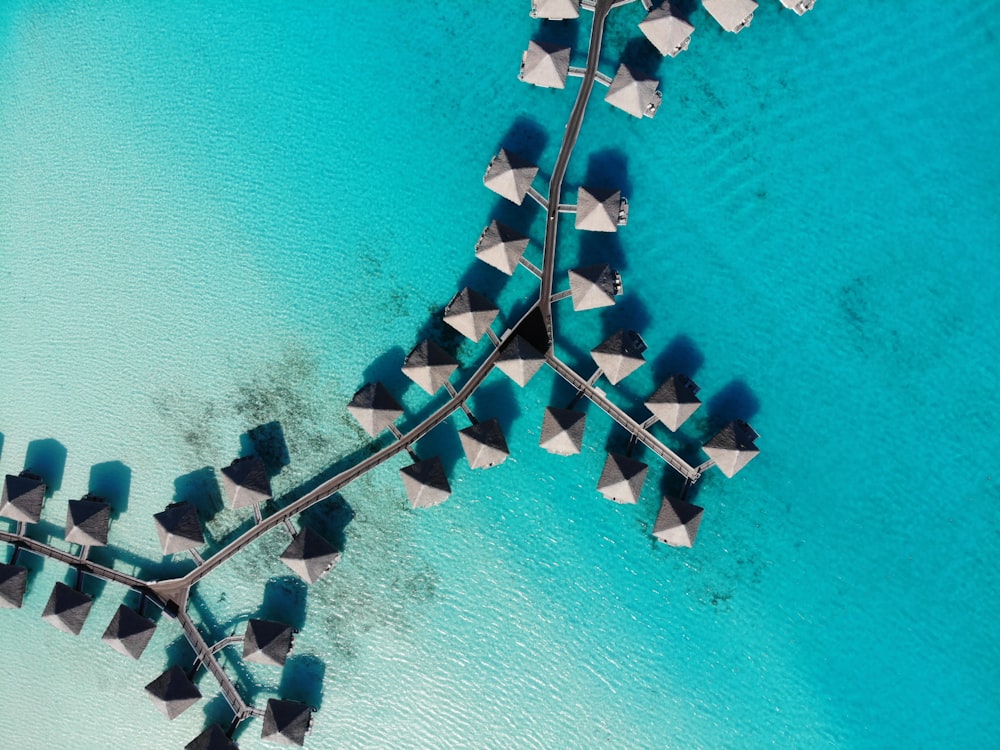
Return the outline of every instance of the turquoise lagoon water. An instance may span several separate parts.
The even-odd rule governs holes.
[[[674,551],[649,539],[661,493],[674,485],[656,459],[637,506],[610,505],[593,490],[606,447],[622,448],[622,436],[591,409],[583,455],[558,461],[537,447],[542,407],[571,396],[545,371],[522,392],[495,372],[473,404],[480,417],[501,416],[513,454],[500,468],[472,473],[458,455],[455,417],[420,446],[445,457],[456,493],[433,512],[409,511],[396,473],[402,457],[361,479],[306,520],[343,542],[344,562],[306,594],[274,557],[284,542],[276,531],[199,585],[191,609],[205,631],[222,638],[257,614],[285,616],[301,626],[295,654],[283,672],[225,662],[257,704],[277,694],[319,706],[309,747],[978,748],[990,745],[1000,713],[1000,650],[991,636],[998,609],[997,374],[1000,151],[994,4],[826,2],[801,19],[768,0],[740,36],[722,35],[699,9],[691,50],[662,64],[636,43],[639,3],[613,15],[603,66],[610,73],[622,54],[657,67],[665,102],[655,120],[635,121],[594,98],[567,179],[567,197],[585,180],[624,186],[632,204],[630,224],[615,237],[578,237],[566,222],[559,267],[608,259],[623,271],[626,293],[614,310],[558,315],[562,356],[574,362],[621,325],[642,331],[652,363],[624,383],[615,398],[640,414],[642,397],[674,366],[691,370],[708,405],[671,443],[690,456],[722,418],[747,417],[761,434],[761,456],[733,481],[709,473],[696,494],[706,513],[695,549]],[[208,502],[215,485],[206,468],[229,463],[249,427],[280,421],[291,461],[274,482],[283,495],[368,446],[343,406],[365,379],[383,377],[415,416],[430,403],[395,370],[420,334],[443,335],[435,314],[466,282],[495,295],[509,320],[532,288],[526,273],[509,280],[472,261],[477,234],[496,211],[540,241],[540,212],[502,207],[480,183],[485,164],[501,143],[534,154],[547,177],[578,84],[558,93],[520,85],[515,74],[526,39],[545,32],[583,48],[589,22],[541,30],[521,2],[447,3],[67,3],[12,1],[0,7],[0,469],[16,473],[30,457],[62,472],[37,534],[59,536],[67,501],[92,487],[113,496],[118,512],[102,561],[155,578],[187,568],[184,559],[162,561],[150,516],[175,498]],[[206,699],[172,723],[161,718],[141,689],[168,665],[191,659],[176,625],[164,619],[141,662],[129,662],[99,642],[104,625],[128,594],[107,585],[78,639],[59,633],[37,617],[63,566],[29,560],[33,573],[25,608],[0,615],[0,731],[19,748],[179,747],[228,711],[210,677],[198,679]],[[223,510],[207,526],[216,541],[249,521]],[[254,721],[239,731],[241,748],[263,747]],[[471,366],[485,349],[462,343],[459,358]]]

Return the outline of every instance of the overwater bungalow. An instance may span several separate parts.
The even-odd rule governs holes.
[[[238,746],[235,744],[217,724],[212,724],[193,740],[185,746],[185,750],[239,750]]]
[[[544,355],[523,337],[518,334],[509,338],[506,342],[496,361],[496,367],[523,388],[545,363]]]
[[[579,454],[582,447],[586,418],[586,414],[579,411],[554,407],[545,408],[539,445],[550,453],[565,456]]]
[[[469,426],[459,431],[460,442],[472,469],[484,469],[502,464],[510,454],[502,429],[497,419],[492,419]]]
[[[533,41],[529,41],[527,50],[523,53],[519,76],[520,80],[530,83],[536,86],[560,89],[564,89],[570,64],[570,48]]]
[[[695,541],[703,514],[703,508],[692,504],[680,501],[664,496],[661,507],[654,525],[653,535],[662,542],[675,547],[692,547]]]
[[[658,81],[639,73],[623,63],[618,69],[605,97],[605,101],[637,118],[648,117],[654,117],[662,101],[662,94],[658,89]]]
[[[197,509],[191,502],[181,502],[166,506],[163,512],[154,514],[154,521],[161,546],[164,555],[169,555],[180,552],[191,550],[204,544],[204,536]]]
[[[689,47],[690,39],[695,27],[675,13],[669,0],[649,11],[644,20],[638,24],[640,30],[660,53],[661,55],[674,57]]]
[[[347,407],[348,412],[355,418],[367,434],[374,438],[403,415],[403,410],[391,393],[381,382],[375,381],[366,384],[354,394]]]
[[[676,374],[666,379],[656,390],[644,404],[654,416],[670,430],[675,432],[701,406],[701,402],[697,395],[699,388],[690,378],[682,374]]]
[[[574,311],[581,311],[615,305],[615,297],[621,294],[623,290],[621,277],[619,273],[606,264],[601,264],[569,270],[568,275]]]
[[[310,584],[314,583],[325,575],[341,559],[341,554],[323,537],[316,532],[306,527],[296,536],[280,556],[281,561],[305,581]]]
[[[84,625],[93,603],[93,597],[57,581],[43,611],[42,619],[58,629],[73,635],[78,635]]]
[[[445,501],[451,495],[451,488],[441,459],[435,456],[401,468],[399,472],[412,508],[426,508],[435,506]]]
[[[266,706],[261,735],[262,739],[278,744],[294,746],[303,746],[312,724],[312,708],[305,704],[293,701],[274,699],[268,699]]]
[[[816,0],[781,0],[782,5],[786,8],[792,10],[800,16],[808,11],[813,9]]]
[[[620,191],[616,190],[598,188],[580,187],[578,193],[577,206],[575,216],[575,227],[580,230],[600,232],[617,232],[618,227],[623,225],[627,219],[627,202],[621,195]]]
[[[87,495],[82,499],[69,501],[67,511],[65,531],[65,541],[83,546],[107,546],[111,515],[110,505],[102,499],[91,495]]]
[[[497,155],[491,160],[484,176],[484,185],[491,190],[517,205],[521,205],[538,171],[538,167],[533,165],[515,153],[501,148]]]
[[[28,577],[26,568],[16,565],[0,564],[0,608],[21,609],[26,590]]]
[[[155,707],[163,713],[169,720],[173,720],[200,700],[202,696],[200,692],[181,667],[175,665],[146,685],[145,689]]]
[[[475,252],[478,259],[510,276],[515,272],[529,243],[528,238],[497,220],[493,220],[483,231],[476,245]]]
[[[460,333],[473,341],[477,343],[488,330],[499,313],[499,308],[489,299],[468,287],[459,292],[449,303],[445,309],[443,318],[445,322]]]
[[[35,524],[39,522],[46,491],[46,485],[39,476],[27,471],[23,471],[18,475],[6,475],[0,500],[0,516],[22,523]]]
[[[551,20],[561,20],[574,19],[579,17],[579,10],[580,0],[532,0],[532,8],[529,14],[535,18]]]
[[[460,363],[456,360],[433,341],[428,339],[417,344],[406,357],[401,369],[404,374],[429,394],[433,395],[446,383],[457,368]]]
[[[592,358],[612,385],[616,384],[635,371],[645,363],[643,353],[647,347],[640,335],[634,331],[619,330],[591,351]]]
[[[124,655],[136,660],[140,658],[153,636],[157,625],[150,619],[143,616],[123,604],[119,607],[102,636],[102,640],[115,650]]]
[[[269,478],[263,461],[259,456],[253,455],[236,459],[227,467],[220,469],[223,487],[233,509],[237,509],[261,504],[272,499],[272,491]]]
[[[702,0],[703,6],[725,31],[737,33],[750,24],[758,4],[753,0]]]
[[[274,621],[257,619],[249,619],[243,641],[243,659],[250,662],[267,665],[280,667],[284,665],[292,648],[294,639],[294,632],[290,625]]]
[[[622,504],[634,504],[638,501],[649,467],[644,463],[616,453],[609,453],[597,486],[598,491],[607,499]]]
[[[760,436],[743,420],[734,420],[728,424],[701,448],[722,472],[726,476],[731,478],[740,471],[753,459],[759,454],[759,449],[754,445],[754,441]]]

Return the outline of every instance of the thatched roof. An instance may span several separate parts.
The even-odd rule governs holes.
[[[451,493],[451,488],[441,459],[435,456],[412,464],[400,469],[400,474],[412,508],[425,508],[437,505],[447,499]]]
[[[391,393],[381,382],[375,381],[366,384],[354,394],[347,407],[348,411],[371,437],[375,437],[402,416],[403,410]]]
[[[632,504],[636,503],[640,495],[649,467],[643,463],[619,454],[609,453],[597,487],[600,493],[608,499],[618,503],[627,504]]]
[[[516,335],[507,339],[496,361],[496,367],[523,388],[545,363],[544,355],[540,352],[522,336]]]
[[[675,56],[688,48],[694,27],[685,20],[674,14],[669,1],[649,11],[645,19],[639,23],[639,27],[642,32],[658,51],[663,55]]]
[[[522,54],[522,62],[519,76],[521,80],[537,86],[564,89],[570,63],[570,48],[533,41],[529,41],[528,49]]]
[[[41,478],[28,472],[23,472],[19,475],[6,475],[0,500],[0,516],[19,522],[35,524],[39,522],[46,491],[46,486]]]
[[[120,605],[114,616],[102,636],[102,640],[118,652],[134,659],[139,659],[154,635],[156,623],[124,605]]]
[[[303,746],[307,735],[310,731],[312,720],[312,708],[305,704],[288,700],[269,699],[266,705],[261,738],[277,744],[296,746]]]
[[[438,391],[448,380],[458,366],[458,362],[433,341],[428,339],[421,342],[406,356],[401,372],[428,393],[432,395]]]
[[[269,620],[249,619],[243,641],[243,660],[273,666],[283,666],[293,645],[294,632],[290,625]]]
[[[747,423],[741,420],[735,420],[727,425],[707,443],[703,446],[703,450],[721,471],[730,478],[740,471],[753,459],[759,454],[759,449],[753,444],[758,435]]]
[[[544,414],[540,442],[540,446],[551,453],[559,455],[572,455],[580,453],[583,440],[586,416],[584,412],[554,407],[547,407]]]
[[[578,191],[577,207],[575,217],[575,225],[577,229],[601,232],[617,232],[618,228],[622,201],[620,191],[609,189],[580,187]]]
[[[238,746],[229,738],[220,726],[216,724],[212,724],[197,737],[185,746],[184,750],[239,750]]]
[[[341,556],[328,541],[316,532],[307,527],[298,534],[280,556],[281,561],[308,583],[314,583],[326,574],[339,560]]]
[[[606,264],[601,264],[569,270],[568,275],[574,310],[579,311],[615,305],[615,295],[621,294],[622,288],[621,278],[619,273]]]
[[[677,374],[666,379],[656,390],[644,404],[670,431],[675,431],[701,406],[701,402],[696,395],[700,389],[690,378],[682,374]]]
[[[73,635],[79,634],[87,618],[93,602],[93,597],[78,591],[60,582],[57,582],[43,611],[42,619],[60,630]]]
[[[445,309],[443,318],[444,322],[474,342],[478,342],[490,327],[499,313],[499,309],[492,301],[467,286],[459,292],[449,303]]]
[[[16,565],[0,564],[0,608],[7,608],[16,609],[22,606],[27,584],[27,569]]]
[[[675,501],[665,496],[662,502],[661,507],[654,525],[653,535],[661,541],[671,546],[680,547],[692,547],[695,541],[703,514],[703,508],[692,504]]]
[[[639,334],[634,331],[619,330],[591,351],[591,356],[607,378],[612,384],[616,384],[643,365],[645,361],[642,353],[646,350],[646,345]]]
[[[706,10],[720,25],[726,31],[737,33],[750,24],[754,13],[759,4],[753,0],[702,0],[702,4]]]
[[[484,176],[484,185],[498,194],[516,204],[520,206],[538,171],[538,167],[531,164],[520,156],[505,149],[501,149],[491,161]]]
[[[102,499],[87,495],[82,499],[69,501],[67,510],[65,540],[68,542],[85,546],[103,546],[107,545],[111,514],[110,506]]]
[[[480,422],[459,431],[460,441],[471,468],[476,469],[493,467],[504,462],[509,455],[509,450],[501,427],[497,419],[491,419],[484,422]]]
[[[532,0],[532,8],[530,15],[536,18],[554,20],[562,20],[578,18],[580,0]]]
[[[662,95],[658,88],[658,81],[641,74],[622,63],[618,69],[605,97],[606,102],[638,118],[654,116],[662,100]]]
[[[792,10],[801,16],[806,12],[813,9],[816,0],[781,0],[783,6],[788,9]]]
[[[189,550],[202,545],[205,541],[197,509],[191,502],[181,502],[169,505],[161,512],[154,515],[154,520],[160,542],[164,555],[168,555]]]
[[[493,220],[484,230],[477,243],[475,252],[478,259],[508,275],[512,275],[517,268],[529,242],[528,238],[497,220]]]
[[[175,665],[146,685],[145,689],[153,703],[168,719],[173,720],[201,699],[201,693],[189,678],[183,669]]]
[[[272,492],[269,479],[264,462],[259,456],[253,455],[236,459],[227,467],[220,469],[223,487],[233,509],[264,503],[272,498]]]

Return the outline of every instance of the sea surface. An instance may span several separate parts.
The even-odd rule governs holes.
[[[309,748],[984,748],[994,745],[1000,714],[998,345],[1000,341],[1000,60],[993,3],[822,1],[803,18],[764,0],[749,29],[725,35],[699,7],[690,51],[662,61],[639,35],[640,3],[613,12],[601,67],[611,75],[622,57],[658,76],[664,102],[655,119],[635,120],[594,96],[566,179],[565,202],[582,183],[622,188],[631,201],[630,223],[616,235],[580,235],[562,220],[556,285],[578,263],[609,262],[622,271],[625,293],[614,308],[577,313],[558,303],[559,354],[589,375],[589,350],[622,326],[642,332],[649,363],[612,394],[635,415],[659,380],[681,368],[700,384],[705,405],[678,435],[656,432],[690,460],[723,421],[745,417],[760,434],[760,456],[733,480],[710,470],[692,498],[706,510],[694,549],[669,549],[649,536],[661,497],[678,482],[656,457],[637,505],[610,504],[594,490],[607,449],[625,450],[625,436],[591,407],[582,455],[560,459],[537,447],[543,407],[567,404],[573,395],[546,370],[522,390],[495,371],[471,403],[479,418],[499,417],[513,453],[499,468],[472,472],[459,450],[459,413],[417,446],[421,455],[442,455],[455,492],[444,505],[419,513],[408,508],[395,458],[301,518],[343,547],[342,564],[308,590],[276,559],[288,538],[277,529],[197,586],[190,612],[213,639],[242,632],[248,616],[283,617],[301,629],[285,670],[242,664],[236,648],[224,651],[224,664],[258,706],[275,695],[317,706]],[[510,280],[474,259],[479,232],[496,215],[532,236],[528,257],[540,263],[544,216],[535,206],[509,207],[481,185],[485,165],[501,145],[537,159],[543,194],[580,81],[558,92],[518,82],[519,57],[531,37],[568,43],[581,65],[591,22],[544,25],[528,17],[528,0],[465,2],[74,2],[7,0],[0,4],[0,472],[44,467],[53,491],[34,535],[60,545],[67,501],[95,490],[115,506],[110,545],[94,558],[153,579],[186,571],[189,558],[163,559],[150,516],[172,501],[191,499],[208,515],[206,554],[250,522],[249,512],[221,511],[215,469],[253,446],[249,429],[270,424],[264,442],[289,454],[273,487],[287,501],[316,477],[372,449],[344,406],[361,384],[379,377],[404,401],[407,428],[434,402],[397,370],[410,346],[429,334],[457,352],[466,376],[489,347],[461,341],[440,324],[440,309],[466,284],[492,296],[502,309],[498,332],[522,311],[535,286],[523,269]],[[163,616],[145,656],[133,663],[100,641],[116,606],[137,601],[118,586],[85,584],[97,601],[80,637],[59,633],[38,617],[55,581],[73,581],[64,565],[21,557],[33,570],[24,609],[0,611],[0,734],[4,748],[180,748],[210,723],[231,718],[213,679],[199,672],[203,700],[171,723],[155,710],[142,688],[168,666],[192,661],[177,624]],[[237,731],[240,748],[263,748],[258,719]]]

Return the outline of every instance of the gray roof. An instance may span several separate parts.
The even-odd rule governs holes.
[[[172,720],[196,703],[202,697],[200,692],[180,666],[174,665],[165,672],[144,687],[153,703],[168,719]]]
[[[15,609],[21,607],[27,584],[27,569],[20,566],[4,564],[0,564],[0,608],[8,608]]]
[[[781,0],[782,5],[786,8],[794,11],[800,16],[814,8],[815,0]]]
[[[544,19],[559,20],[571,19],[579,17],[579,8],[580,0],[532,0],[532,9],[530,14],[532,17]]]
[[[294,635],[293,630],[288,624],[267,620],[249,619],[243,642],[243,660],[251,662],[274,666],[283,666],[292,647]]]
[[[107,545],[111,514],[110,506],[102,499],[93,497],[88,495],[82,499],[69,501],[67,510],[65,540],[68,542],[86,546],[103,546]]]
[[[696,395],[700,389],[690,378],[682,374],[677,374],[666,379],[656,390],[644,404],[670,431],[675,431],[701,406],[701,402]]]
[[[600,493],[610,500],[620,503],[636,503],[640,495],[649,467],[643,463],[619,454],[609,453],[597,487]]]
[[[579,311],[615,305],[615,296],[622,293],[621,277],[618,272],[606,264],[601,264],[569,270],[568,275],[574,310]]]
[[[458,362],[433,341],[428,339],[418,343],[405,359],[402,368],[402,373],[428,393],[432,395],[445,384],[458,366]]]
[[[586,416],[583,412],[553,407],[547,407],[544,414],[540,442],[540,446],[551,453],[559,455],[571,455],[580,453],[583,440]]]
[[[497,220],[493,220],[483,231],[476,245],[475,252],[478,259],[508,275],[512,275],[517,268],[529,242],[528,238]]]
[[[716,466],[728,477],[732,477],[741,470],[753,459],[759,454],[759,449],[753,444],[758,435],[747,423],[741,420],[734,420],[728,424],[716,435],[703,446],[703,451],[714,461]]]
[[[279,744],[297,746],[303,746],[307,735],[310,731],[312,719],[312,708],[305,704],[297,702],[277,699],[269,699],[266,705],[261,738]]]
[[[233,742],[217,724],[212,724],[197,737],[185,746],[184,750],[239,750],[237,745]]]
[[[499,309],[492,301],[467,286],[459,292],[449,303],[445,309],[443,318],[445,322],[460,333],[473,341],[478,342],[490,327],[499,313]]]
[[[316,532],[307,527],[298,534],[280,556],[281,561],[308,583],[314,583],[329,571],[339,560],[341,556],[327,540]]]
[[[496,367],[523,388],[545,363],[544,355],[528,342],[524,337],[517,335],[506,341],[496,361]]]
[[[93,597],[78,591],[58,581],[54,587],[42,614],[42,619],[58,629],[73,635],[79,634],[87,618],[93,602]]]
[[[702,4],[708,13],[720,24],[724,30],[736,33],[749,24],[758,5],[754,0],[702,0]]]
[[[638,118],[647,117],[653,117],[662,100],[662,95],[658,88],[658,81],[641,74],[622,63],[618,69],[605,97],[606,102]]]
[[[28,472],[23,472],[19,475],[6,475],[0,500],[0,515],[18,522],[31,523],[39,523],[46,490],[46,486],[40,478]]]
[[[450,496],[451,490],[445,470],[440,459],[436,456],[411,464],[399,470],[408,497],[413,508],[428,508],[439,504]]]
[[[236,509],[266,502],[272,498],[272,492],[268,475],[263,460],[258,456],[254,455],[235,459],[230,466],[220,469],[223,486],[232,508]]]
[[[182,502],[169,505],[161,512],[153,515],[162,550],[165,555],[186,551],[202,545],[205,541],[197,509],[191,502]]]
[[[537,86],[564,89],[570,63],[570,48],[538,42],[532,40],[523,54],[521,68],[519,74],[521,80]]]
[[[487,421],[478,423],[459,431],[459,439],[472,469],[488,468],[503,463],[509,455],[508,447],[498,420],[494,418]]]
[[[348,412],[356,419],[368,435],[375,437],[403,415],[403,410],[391,393],[381,382],[375,381],[366,384],[354,394],[347,407]]]
[[[575,220],[576,229],[604,232],[617,232],[621,205],[621,193],[617,190],[583,187],[579,187]]]
[[[645,19],[639,23],[639,29],[662,55],[676,56],[680,52],[688,48],[694,28],[691,24],[673,13],[669,1],[649,11]]]
[[[680,547],[692,547],[695,541],[703,514],[703,508],[692,504],[675,501],[665,496],[662,502],[661,507],[654,525],[653,535],[661,541],[671,546]]]
[[[595,362],[602,370],[605,376],[612,384],[616,384],[643,365],[645,361],[642,354],[647,347],[639,334],[634,331],[619,330],[591,351],[591,355]]]
[[[502,148],[491,161],[484,176],[484,185],[498,194],[516,204],[520,206],[538,171],[538,167],[531,164],[516,154]]]
[[[102,636],[102,640],[118,652],[135,659],[139,659],[151,640],[155,631],[156,626],[154,622],[124,605],[120,605],[114,616]]]

